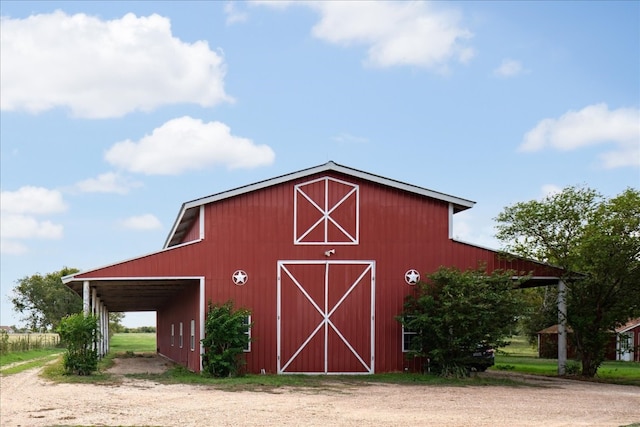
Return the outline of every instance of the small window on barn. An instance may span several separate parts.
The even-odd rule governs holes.
[[[173,324],[171,324],[171,328],[170,345],[173,347],[175,343],[175,325]]]
[[[413,349],[412,344],[413,340],[419,339],[416,331],[408,327],[406,327],[403,323],[402,328],[402,352],[408,352]]]
[[[195,320],[191,320],[190,329],[190,350],[193,351],[195,350]]]
[[[245,333],[248,337],[248,341],[244,349],[244,352],[250,352],[251,350],[251,315],[247,315],[244,319],[244,324],[247,328]]]
[[[180,322],[179,325],[179,347],[182,348],[183,348],[183,322]]]

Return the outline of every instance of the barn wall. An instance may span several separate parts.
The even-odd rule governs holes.
[[[200,329],[199,320],[199,285],[194,285],[189,287],[174,298],[164,307],[157,311],[157,334],[158,352],[163,355],[187,367],[191,370],[196,371],[200,371],[200,350],[199,333]],[[195,333],[194,348],[192,351],[190,343],[191,321],[195,319]],[[180,322],[183,326],[183,332],[182,345],[180,345]],[[171,342],[171,325],[174,325],[174,340],[173,345]]]
[[[188,231],[185,235],[182,240],[182,243],[187,242],[189,242],[197,240],[200,238],[200,217],[201,216],[197,215],[190,227]]]

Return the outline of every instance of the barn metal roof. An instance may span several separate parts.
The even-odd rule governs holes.
[[[319,173],[332,171],[355,177],[418,195],[443,201],[452,204],[455,213],[474,207],[475,202],[399,181],[351,168],[329,161],[327,163],[251,184],[190,201],[183,204],[175,222],[165,242],[164,249],[180,243],[185,233],[187,233],[196,217],[200,206],[287,182]]]

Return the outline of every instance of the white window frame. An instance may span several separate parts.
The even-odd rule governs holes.
[[[402,344],[401,342],[402,347],[402,351],[403,353],[407,353],[412,351],[410,347],[411,340],[418,336],[418,332],[405,327],[405,326],[402,322],[401,327],[402,325]]]
[[[190,329],[190,350],[193,351],[195,350],[195,320],[193,319],[191,320]]]
[[[179,322],[179,348],[183,348],[183,322]]]
[[[172,323],[171,325],[170,332],[171,330],[170,341],[170,345],[173,347],[175,343],[175,324]]]
[[[245,333],[248,337],[248,341],[247,346],[243,349],[244,353],[251,352],[251,328],[252,330],[251,323],[251,319],[252,317],[250,313],[249,315],[245,316],[244,320],[244,324],[248,326],[247,330]]]

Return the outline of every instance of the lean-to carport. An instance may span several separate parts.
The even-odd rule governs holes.
[[[85,314],[97,315],[101,337],[97,347],[100,358],[109,351],[109,312],[158,311],[172,302],[176,296],[194,287],[198,288],[199,302],[199,325],[204,324],[204,277],[129,277],[93,277],[84,279],[75,277],[83,273],[63,277],[63,282],[83,298],[83,310]],[[203,328],[199,328],[200,332],[200,341],[203,337]],[[204,350],[200,348],[200,355]]]

